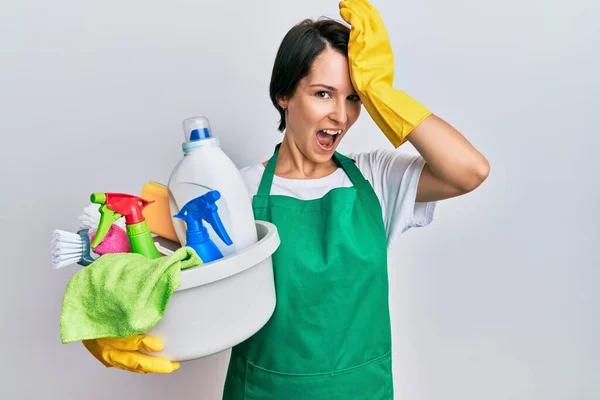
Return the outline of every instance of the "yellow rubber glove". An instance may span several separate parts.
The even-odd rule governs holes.
[[[367,0],[344,0],[339,3],[340,15],[351,27],[348,51],[350,73],[353,84],[366,109],[375,122],[394,146],[398,147],[405,142],[410,132],[427,117],[433,113],[404,92],[393,88],[394,70],[394,57],[386,29],[378,12]]]
[[[162,350],[163,344],[161,340],[155,337],[144,335],[137,335],[125,338],[105,338],[82,341],[83,345],[101,362],[107,367],[113,367],[129,371],[143,374],[150,373],[167,374],[179,369],[180,365],[178,362],[172,362],[166,359],[152,356],[137,352],[139,350],[153,352]]]

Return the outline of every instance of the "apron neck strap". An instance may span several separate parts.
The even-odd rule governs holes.
[[[358,189],[362,189],[367,182],[353,160],[334,151],[333,159],[336,164],[344,170],[354,186]],[[268,196],[270,193],[275,172],[279,149],[282,143],[279,143],[275,148],[274,152],[267,164],[260,183],[257,194],[259,195]]]
[[[333,159],[344,171],[349,178],[353,185],[359,190],[370,187],[370,185],[364,177],[356,165],[354,160],[350,158],[335,152],[333,158]]]
[[[268,196],[270,193],[275,171],[278,154],[281,143],[276,145],[276,146],[273,154],[266,165],[265,170],[262,176],[259,188],[257,194],[264,196]]]

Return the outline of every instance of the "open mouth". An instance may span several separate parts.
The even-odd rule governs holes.
[[[326,151],[332,150],[335,146],[335,144],[341,135],[342,130],[336,130],[324,129],[318,131],[316,135],[317,141],[320,147]]]

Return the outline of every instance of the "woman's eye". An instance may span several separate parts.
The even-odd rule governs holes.
[[[317,97],[324,98],[329,98],[331,97],[329,93],[325,91],[320,91],[316,93]]]
[[[358,102],[360,101],[360,97],[357,95],[352,95],[348,97],[349,100],[353,102]]]

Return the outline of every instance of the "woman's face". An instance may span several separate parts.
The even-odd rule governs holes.
[[[360,114],[361,106],[360,100],[351,82],[347,58],[337,51],[327,48],[314,60],[310,73],[300,81],[295,93],[289,98],[282,98],[279,102],[280,106],[287,110],[286,119],[286,135],[302,153],[306,158],[316,163],[326,162],[330,160],[333,153],[348,130],[355,122]]]

